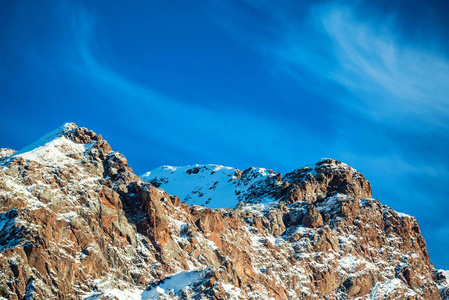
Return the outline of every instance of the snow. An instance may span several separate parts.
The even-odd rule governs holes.
[[[183,290],[188,289],[191,284],[203,278],[204,276],[204,271],[182,271],[169,277],[164,280],[162,280],[160,284],[150,290],[143,292],[140,299],[155,299],[161,294],[165,295],[169,295],[172,290],[176,294]]]
[[[301,226],[297,226],[297,227],[293,233],[294,234],[299,234],[303,235],[309,233],[314,233],[313,229],[307,227]]]
[[[127,289],[121,290],[116,288],[108,289],[101,293],[93,295],[88,295],[83,299],[87,300],[108,299],[114,297],[114,296],[121,300],[150,300],[157,299],[160,295],[170,296],[170,294],[179,294],[180,291],[189,289],[192,284],[197,281],[203,279],[204,275],[204,271],[182,271],[153,284],[150,289],[146,290],[140,289]]]
[[[161,183],[160,187],[169,193],[177,196],[183,201],[189,204],[201,205],[211,208],[234,208],[238,203],[237,197],[234,192],[233,183],[235,173],[235,169],[216,165],[195,165],[180,167],[164,166],[147,173],[141,176],[145,181],[150,182],[156,180]],[[199,171],[193,174],[197,170]]]
[[[407,214],[399,212],[397,212],[398,216],[401,218],[411,218],[411,216]]]
[[[67,221],[68,222],[69,222],[74,218],[78,216],[78,214],[74,211],[70,211],[70,212],[58,214],[58,220],[63,219]]]
[[[198,205],[205,206],[209,208],[222,208],[233,209],[248,194],[251,188],[258,186],[263,185],[265,180],[275,175],[273,171],[262,168],[252,168],[243,172],[234,168],[211,164],[205,165],[198,165],[192,165],[179,167],[169,166],[163,166],[141,175],[141,178],[147,182],[151,183],[171,194],[178,196],[180,200],[192,205]],[[258,201],[269,201],[272,199],[264,199],[262,196]],[[242,173],[246,175],[244,179],[241,176]]]
[[[446,300],[449,299],[449,270],[438,270],[438,271],[443,273],[443,274],[446,278],[446,282],[441,282],[437,283],[437,286],[439,290],[442,300]]]
[[[121,300],[139,300],[144,299],[141,297],[142,291],[143,290],[133,289],[125,290],[123,291],[119,289],[114,288],[106,291],[103,293],[90,296],[84,298],[85,300],[89,300],[110,299],[114,297],[115,297]]]
[[[344,270],[353,271],[354,271],[359,264],[357,263],[357,259],[354,257],[350,255],[343,257],[339,262],[340,268],[341,266]]]
[[[0,160],[3,160],[14,154],[16,151],[12,149],[6,148],[0,148]]]
[[[347,255],[339,260],[339,265],[341,270],[346,272],[349,274],[358,274],[357,270],[360,269],[359,273],[360,272],[365,272],[369,269],[376,270],[378,269],[375,265],[369,262],[364,258],[362,257],[358,257],[358,258],[351,255]],[[361,269],[360,266],[364,266]]]
[[[64,131],[70,130],[76,128],[76,125],[73,123],[65,123],[65,124],[54,130],[48,133],[39,139],[15,153],[15,157],[16,156],[23,153],[29,152],[37,148],[44,146],[48,143],[57,138],[61,137]]]
[[[74,154],[79,154],[84,152],[90,148],[91,144],[77,144],[63,136],[64,132],[77,128],[74,123],[67,123],[57,129],[45,135],[36,141],[20,150],[10,157],[11,158],[18,157],[37,162],[44,165],[56,165],[68,162],[67,161],[67,153]]]
[[[222,286],[225,291],[227,294],[228,299],[240,299],[242,298],[237,296],[241,295],[241,293],[240,289],[231,284],[227,284],[223,283]]]
[[[378,282],[370,293],[369,292],[368,299],[369,299],[373,300],[381,298],[385,298],[389,299],[388,295],[396,290],[399,290],[400,288],[405,286],[405,285],[400,279],[396,278],[395,278],[382,283]]]
[[[328,197],[322,202],[317,204],[317,209],[322,213],[327,212],[331,212],[334,208],[335,203],[339,201],[343,201],[343,200],[347,199],[345,195],[338,193],[336,195],[329,197]]]
[[[449,270],[439,270],[442,271],[448,281],[449,279]],[[448,283],[449,285],[449,282]]]
[[[404,213],[398,212],[387,206],[384,206],[383,213],[386,214],[395,214],[395,213],[402,219],[403,219],[414,218],[409,215]]]

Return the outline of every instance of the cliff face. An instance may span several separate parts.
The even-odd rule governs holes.
[[[440,299],[439,289],[445,294],[445,273],[434,271],[416,219],[399,213],[371,198],[370,184],[359,172],[336,160],[326,159],[283,176],[270,170],[251,168],[245,171],[211,165],[178,168],[166,167],[145,174],[142,179],[134,174],[123,155],[113,151],[103,137],[70,122],[17,153],[9,149],[0,152],[0,296],[9,299],[106,299],[112,297],[122,299],[290,299]]]

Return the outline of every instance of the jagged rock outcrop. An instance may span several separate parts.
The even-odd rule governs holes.
[[[13,154],[17,151],[14,150],[9,148],[0,148],[0,159],[11,156]]]
[[[449,271],[439,270],[435,270],[433,274],[434,278],[434,280],[436,283],[439,289],[442,300],[446,300],[449,299]]]
[[[447,292],[445,275],[434,270],[416,219],[399,213],[371,198],[370,184],[361,173],[338,161],[327,159],[283,176],[270,170],[251,168],[244,171],[218,166],[166,167],[142,176],[148,183],[135,175],[122,154],[115,152],[100,135],[69,122],[19,152],[3,151],[0,159],[0,297],[8,299],[101,299],[115,296],[119,299],[271,299],[436,299]],[[178,187],[181,193],[172,196],[160,188]],[[196,204],[210,205],[213,209]]]
[[[320,201],[324,199],[338,194],[342,194],[352,198],[360,199],[373,197],[370,184],[361,173],[347,165],[334,159],[323,159],[317,163],[294,171],[285,175],[283,180],[288,186],[285,199],[289,202],[303,201],[312,202]]]

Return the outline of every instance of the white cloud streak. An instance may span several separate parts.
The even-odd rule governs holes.
[[[287,69],[296,66],[307,69],[317,76],[326,78],[344,87],[355,97],[356,101],[342,101],[351,109],[356,109],[374,120],[402,126],[407,122],[412,130],[433,131],[449,127],[449,61],[442,55],[432,50],[399,40],[393,33],[392,22],[388,21],[379,24],[358,20],[350,7],[342,7],[329,4],[312,8],[310,15],[313,33],[306,32],[303,27],[296,29],[297,23],[291,20],[282,22],[289,25],[280,47],[273,50],[276,57]],[[321,35],[318,39],[315,35]]]
[[[166,145],[170,145],[201,157],[209,163],[224,161],[232,154],[246,156],[248,161],[256,159],[260,161],[269,161],[273,164],[279,166],[286,161],[285,157],[290,157],[292,161],[298,159],[294,148],[284,150],[284,157],[280,158],[272,154],[279,152],[279,145],[286,141],[293,141],[308,136],[310,140],[315,139],[303,130],[289,131],[281,124],[273,122],[268,116],[257,115],[252,112],[235,107],[230,107],[226,110],[218,111],[165,96],[118,73],[108,66],[99,62],[92,51],[100,46],[96,42],[96,19],[84,8],[71,6],[62,8],[61,13],[62,18],[70,20],[71,27],[66,28],[67,40],[61,43],[60,53],[64,55],[63,64],[78,77],[86,79],[92,87],[102,93],[109,101],[108,106],[114,106],[119,109],[120,114],[114,117],[121,122],[125,123],[132,119],[134,129],[143,135],[158,140]],[[283,165],[287,170],[290,165]]]

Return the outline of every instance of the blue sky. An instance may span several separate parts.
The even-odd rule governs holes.
[[[449,9],[443,1],[315,1],[311,4],[300,1],[138,1],[19,1],[0,3],[0,97],[1,101],[0,146],[19,149],[64,123],[71,121],[103,134],[115,150],[125,154],[138,175],[161,165],[184,165],[198,163],[216,163],[244,169],[250,166],[266,167],[284,173],[326,157],[336,158],[358,169],[371,181],[375,198],[399,211],[414,215],[420,223],[432,260],[437,268],[449,269],[449,257],[445,254],[449,248],[449,204],[446,188],[449,182],[449,42]]]

